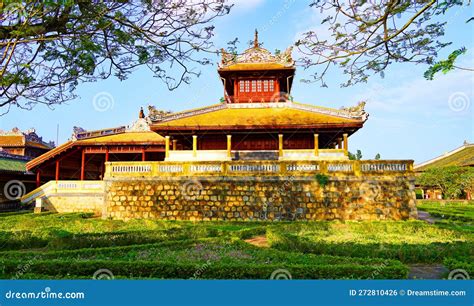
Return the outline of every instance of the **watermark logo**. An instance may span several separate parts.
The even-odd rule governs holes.
[[[375,200],[377,196],[381,193],[381,187],[377,182],[373,181],[365,181],[360,184],[359,189],[360,194],[362,198],[366,201],[371,201]]]
[[[469,109],[470,105],[470,99],[466,93],[462,92],[456,92],[452,94],[451,94],[449,98],[448,103],[450,109],[455,112],[461,112],[466,111]]]
[[[112,280],[114,279],[114,275],[113,274],[110,270],[106,269],[98,269],[93,275],[93,279],[98,280]]]
[[[110,93],[106,92],[99,92],[93,97],[93,101],[92,103],[95,110],[100,112],[104,112],[113,109],[115,102],[113,97]]]
[[[203,189],[203,187],[201,183],[197,180],[190,180],[186,182],[181,186],[181,192],[184,199],[189,200],[194,200],[198,197],[199,197]]]
[[[20,279],[23,275],[29,271],[34,262],[33,263],[33,259],[30,259],[29,261],[24,264],[21,264],[17,266],[17,271],[13,277],[12,276],[12,280]]]
[[[470,277],[467,271],[463,269],[455,269],[450,272],[448,276],[448,279],[453,280],[469,280],[470,278]]]
[[[5,184],[4,189],[4,193],[5,197],[9,200],[17,200],[21,198],[26,192],[26,188],[24,184],[20,181],[16,180],[10,180]]]
[[[191,280],[195,280],[200,278],[203,274],[211,265],[211,260],[207,260],[203,265],[199,266],[193,275],[190,279]]]
[[[283,102],[288,102],[293,100],[292,96],[285,92],[275,92],[277,93],[273,94],[270,100],[270,101],[274,103]]]
[[[292,275],[291,274],[288,270],[284,269],[278,269],[274,271],[273,271],[270,277],[270,279],[277,280],[290,280],[292,279]]]
[[[26,12],[25,7],[21,2],[13,2],[9,4],[2,10],[2,14],[4,17],[9,16],[17,16],[22,17],[26,16]]]

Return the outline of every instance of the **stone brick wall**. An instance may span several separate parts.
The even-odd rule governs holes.
[[[42,210],[46,211],[62,213],[83,212],[91,212],[101,217],[104,213],[104,195],[105,194],[101,193],[87,195],[81,194],[73,195],[75,194],[53,195],[42,199]]]
[[[149,218],[169,220],[343,220],[404,220],[416,217],[414,182],[412,177],[401,175],[381,175],[368,177],[360,176],[329,177],[329,181],[319,183],[315,177],[244,177],[240,178],[218,177],[197,177],[153,178],[113,179],[106,180],[105,217],[116,219]]]

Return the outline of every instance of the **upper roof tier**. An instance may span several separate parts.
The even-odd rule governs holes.
[[[266,70],[295,70],[295,63],[292,57],[292,47],[287,48],[284,52],[280,52],[273,54],[265,48],[260,47],[258,40],[258,32],[256,29],[253,45],[252,47],[246,50],[241,54],[233,54],[221,49],[221,61],[218,68],[218,72],[229,71],[243,71]]]

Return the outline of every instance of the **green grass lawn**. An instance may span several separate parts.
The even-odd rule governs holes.
[[[98,269],[108,269],[118,278],[158,278],[249,279],[268,279],[276,269],[287,269],[294,279],[399,279],[407,277],[409,263],[443,263],[451,269],[459,266],[471,271],[472,266],[474,238],[472,232],[461,229],[457,226],[445,227],[420,221],[338,222],[202,222],[135,220],[127,222],[95,218],[87,214],[33,214],[28,212],[0,214],[0,278],[47,279],[72,279],[91,278]],[[266,236],[268,247],[259,247],[248,243],[244,240],[256,236]],[[463,219],[455,222],[467,222]]]
[[[428,212],[432,216],[439,219],[436,223],[440,227],[457,229],[458,230],[468,231],[474,234],[474,201],[466,202],[449,202],[427,201],[418,201],[418,209]]]

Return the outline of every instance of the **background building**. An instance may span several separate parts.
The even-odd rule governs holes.
[[[427,170],[433,168],[439,168],[451,166],[466,167],[474,167],[474,144],[465,141],[463,145],[451,151],[444,153],[444,154],[422,163],[414,166],[414,170],[418,175]],[[423,186],[417,185],[416,187],[421,190],[422,198],[427,199],[442,199],[442,195],[441,191],[437,188],[432,186]],[[473,195],[468,192],[464,192],[466,199],[471,200],[473,199]]]
[[[55,145],[53,141],[47,142],[43,141],[42,137],[38,136],[33,128],[25,131],[21,131],[16,127],[9,131],[0,131],[0,148],[5,152],[16,155],[24,156],[32,158],[36,157],[54,148]]]

